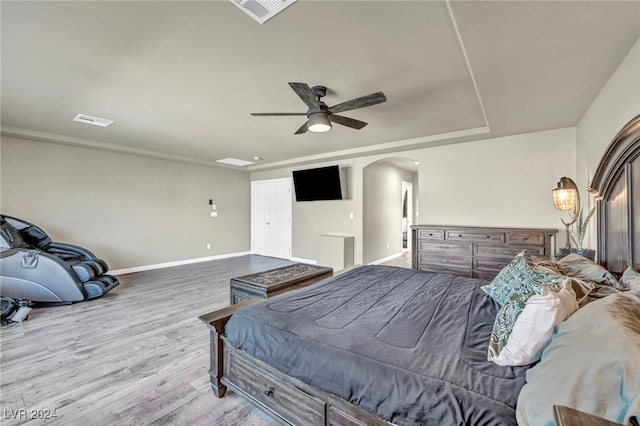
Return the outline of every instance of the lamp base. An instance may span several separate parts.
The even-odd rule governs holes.
[[[592,249],[584,249],[580,250],[573,248],[567,249],[569,248],[561,248],[560,253],[556,255],[557,260],[558,259],[564,257],[571,253],[574,253],[584,257],[593,261],[595,261],[595,257],[596,251]]]

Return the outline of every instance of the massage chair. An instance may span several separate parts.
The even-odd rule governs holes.
[[[0,215],[0,296],[15,299],[25,299],[38,304],[67,304],[99,297],[116,287],[119,283],[117,278],[107,274],[108,265],[88,250],[74,245],[55,242],[40,228],[26,221],[5,215]]]

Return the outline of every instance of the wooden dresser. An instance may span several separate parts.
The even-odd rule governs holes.
[[[450,272],[464,276],[491,279],[520,252],[526,248],[528,254],[539,256],[552,256],[555,251],[555,236],[558,229],[476,227],[460,226],[424,225],[412,225],[413,250],[412,267],[421,270],[437,272]]]

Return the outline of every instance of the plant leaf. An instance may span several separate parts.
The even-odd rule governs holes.
[[[595,205],[589,212],[586,217],[587,218],[583,217],[583,211],[581,210],[579,215],[575,224],[575,239],[573,234],[573,232],[571,236],[577,247],[577,248],[581,250],[585,235],[587,226],[596,209]]]

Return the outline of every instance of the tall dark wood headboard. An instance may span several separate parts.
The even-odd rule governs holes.
[[[591,185],[587,190],[597,198],[598,246],[598,262],[612,272],[621,273],[631,264],[635,270],[640,270],[640,114],[626,124],[613,139],[602,158],[593,178]]]

